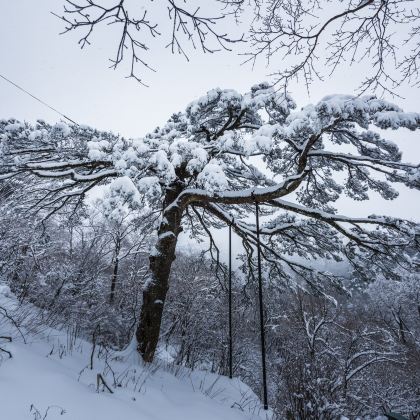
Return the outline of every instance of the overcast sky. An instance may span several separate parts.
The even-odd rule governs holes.
[[[143,87],[131,79],[125,79],[125,69],[115,71],[108,69],[108,58],[114,53],[117,40],[109,30],[94,37],[92,45],[82,51],[77,44],[78,34],[58,35],[63,29],[63,23],[49,12],[54,11],[61,13],[64,0],[0,0],[2,4],[0,19],[0,43],[1,49],[0,72],[52,105],[79,123],[83,123],[102,129],[112,130],[127,136],[141,136],[158,125],[162,125],[173,112],[184,109],[189,102],[214,87],[233,88],[243,92],[255,83],[269,79],[266,74],[281,67],[281,63],[272,62],[270,70],[261,62],[252,70],[249,65],[240,66],[244,58],[235,53],[203,54],[195,52],[188,63],[183,57],[171,54],[167,48],[155,48],[147,54],[149,63],[157,69],[157,73],[143,72],[150,88]],[[380,213],[420,220],[420,196],[418,192],[401,189],[401,197],[393,202],[386,202],[374,194],[370,203],[351,203],[344,201],[339,204],[340,210],[355,215]],[[368,71],[368,67],[359,66],[342,70],[326,81],[313,83],[310,98],[303,85],[295,84],[291,86],[291,92],[300,107],[315,101],[330,93],[353,93],[361,77]],[[59,116],[0,79],[0,118],[14,117],[31,121],[41,118],[51,122],[58,121]],[[387,134],[387,138],[397,141],[403,152],[403,160],[418,162],[420,153],[419,133],[412,133],[406,130]],[[395,98],[395,102],[406,110],[420,111],[418,102],[419,90],[405,87],[398,91],[405,99]],[[157,47],[164,45],[169,40],[164,38]]]

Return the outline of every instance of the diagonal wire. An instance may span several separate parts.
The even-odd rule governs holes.
[[[0,73],[0,77],[18,89],[30,96],[34,99],[50,109],[58,114],[67,120],[76,125],[80,125],[79,124],[59,111],[55,108],[42,100],[29,92],[25,89],[20,86],[6,77]]]

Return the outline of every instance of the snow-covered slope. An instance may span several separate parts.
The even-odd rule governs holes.
[[[224,420],[266,419],[267,415],[261,408],[258,399],[247,386],[238,380],[173,366],[162,361],[145,367],[138,359],[137,354],[130,349],[120,354],[109,354],[107,359],[96,351],[93,361],[93,369],[89,369],[92,344],[78,340],[70,342],[66,333],[50,329],[34,334],[25,333],[26,345],[15,328],[0,315],[0,336],[13,336],[12,344],[0,339],[0,346],[12,353],[13,359],[8,359],[7,354],[0,352],[0,418],[9,420],[42,419],[46,415],[45,419],[83,420]],[[16,302],[6,287],[0,284],[0,306],[12,310]],[[102,385],[98,393],[96,381],[98,372],[102,374],[114,394],[109,393]]]

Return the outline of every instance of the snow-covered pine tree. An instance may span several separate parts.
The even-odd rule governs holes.
[[[90,190],[103,183],[111,183],[111,189],[133,208],[160,212],[156,242],[150,253],[150,278],[144,291],[140,319],[136,334],[139,351],[145,361],[152,361],[158,341],[163,308],[169,285],[168,280],[180,232],[187,227],[194,236],[211,235],[211,228],[228,222],[242,239],[246,252],[251,260],[256,241],[255,227],[249,220],[255,202],[263,204],[270,216],[261,229],[263,257],[275,268],[269,272],[279,281],[288,281],[293,288],[309,288],[323,294],[325,284],[342,287],[340,276],[314,269],[309,260],[320,258],[339,260],[346,258],[360,277],[370,280],[378,276],[397,278],[402,270],[411,270],[412,259],[401,249],[414,245],[418,228],[414,223],[396,218],[372,215],[365,218],[353,218],[338,214],[332,204],[344,194],[355,200],[368,200],[368,190],[376,191],[385,199],[395,199],[399,193],[390,184],[399,183],[419,190],[420,182],[419,164],[402,164],[399,148],[370,128],[417,130],[420,126],[420,114],[403,112],[398,106],[372,96],[359,97],[342,95],[327,96],[315,105],[309,105],[297,111],[295,103],[288,95],[277,92],[266,83],[260,83],[244,94],[231,90],[214,89],[188,106],[184,112],[174,114],[164,126],[140,139],[129,139],[83,126],[60,124],[52,126],[40,121],[35,126],[13,120],[0,121],[0,181],[19,185],[17,205],[32,209],[46,218],[68,205],[76,210]]]

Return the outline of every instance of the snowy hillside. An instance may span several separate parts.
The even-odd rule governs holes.
[[[162,360],[146,367],[138,359],[136,353],[130,349],[118,354],[95,350],[92,369],[90,369],[92,344],[76,339],[70,339],[67,333],[45,328],[35,334],[22,329],[26,342],[12,323],[2,316],[0,320],[0,336],[13,336],[13,342],[9,343],[4,338],[0,340],[0,347],[12,354],[13,358],[9,359],[6,352],[0,350],[0,391],[1,411],[0,418],[10,420],[38,419],[89,420],[99,419],[104,420],[186,420],[190,419],[211,420],[223,420],[267,419],[267,414],[262,410],[258,399],[248,387],[238,380],[234,380],[200,371],[192,371],[169,364]],[[0,285],[0,306],[11,313],[17,303],[7,287]],[[113,393],[108,392],[102,382],[97,392],[97,374],[101,374]]]

